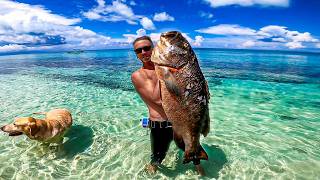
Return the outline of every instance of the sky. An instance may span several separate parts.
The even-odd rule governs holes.
[[[0,53],[35,51],[55,51],[107,49],[132,48],[131,41],[140,36],[147,35],[151,37],[154,42],[158,41],[161,33],[173,30],[181,31],[192,46],[198,48],[260,49],[273,50],[320,51],[320,0],[169,0],[49,0],[19,0],[15,1],[5,0],[0,0]]]

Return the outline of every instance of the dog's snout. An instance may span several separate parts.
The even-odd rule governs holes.
[[[3,125],[0,129],[3,131],[4,131],[4,127]]]

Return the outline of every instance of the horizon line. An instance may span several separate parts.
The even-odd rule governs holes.
[[[9,53],[4,52],[0,52],[0,56],[18,55],[29,54],[34,54],[61,53],[70,53],[80,51],[84,51],[79,53],[80,54],[88,52],[98,51],[102,51],[121,50],[128,50],[132,49],[132,53],[134,49],[127,47],[123,48],[114,48],[98,49],[92,50],[94,49],[87,49],[89,50],[83,49],[64,50],[56,51],[52,50],[46,51],[41,50],[37,51],[38,50],[30,51],[8,52]],[[192,48],[196,50],[199,49],[207,49],[218,50],[231,51],[235,50],[240,51],[257,51],[276,52],[289,53],[308,54],[320,54],[320,50],[309,50],[311,49],[303,50],[298,50],[274,49],[253,49],[233,48],[226,48],[206,47],[194,47]]]

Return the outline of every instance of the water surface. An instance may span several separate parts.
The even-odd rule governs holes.
[[[74,125],[66,136],[64,146],[60,148],[53,146],[46,146],[25,137],[9,137],[0,132],[0,179],[59,179],[63,178],[84,179],[130,179],[161,178],[191,179],[198,178],[191,164],[183,165],[182,160],[183,153],[172,143],[167,156],[159,172],[152,176],[144,171],[144,165],[148,163],[150,154],[150,144],[146,129],[141,128],[139,119],[147,115],[146,108],[131,84],[130,74],[141,65],[131,50],[107,50],[105,51],[91,51],[79,54],[57,53],[0,56],[0,125],[8,123],[18,116],[31,116],[33,112],[45,111],[58,107],[71,109],[74,120]],[[196,51],[203,73],[208,81],[211,95],[210,103],[211,131],[207,137],[200,140],[210,159],[202,163],[209,178],[224,179],[320,179],[320,134],[317,129],[320,125],[320,54],[256,51],[197,49]]]

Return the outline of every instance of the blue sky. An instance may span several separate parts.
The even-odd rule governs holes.
[[[150,35],[155,42],[159,39],[159,35],[163,32],[171,30],[180,30],[194,47],[215,48],[260,49],[283,50],[316,51],[320,51],[320,28],[319,24],[320,14],[320,1],[316,0],[206,0],[125,0],[55,0],[51,1],[39,0],[20,0],[16,1],[0,0],[0,53],[32,51],[54,51],[78,49],[89,49],[130,48],[132,40],[143,35]]]

